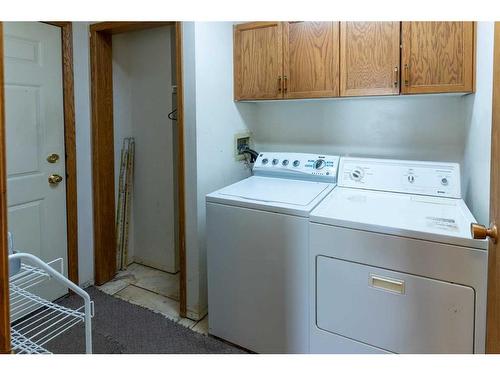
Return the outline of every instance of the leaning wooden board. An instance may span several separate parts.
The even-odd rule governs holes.
[[[133,184],[134,157],[135,151],[135,142],[133,138],[129,138],[127,153],[127,157],[125,185],[124,193],[125,197],[124,208],[124,215],[123,240],[123,244],[121,264],[121,269],[126,269],[128,264],[129,231],[131,211]]]
[[[116,221],[116,236],[117,244],[116,259],[117,269],[121,269],[122,259],[122,246],[123,240],[122,236],[123,232],[123,204],[124,200],[123,198],[124,190],[123,192],[125,170],[126,168],[126,143],[129,143],[125,137],[122,144],[120,164],[120,169],[118,187],[118,199]]]

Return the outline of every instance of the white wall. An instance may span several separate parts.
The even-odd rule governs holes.
[[[477,33],[476,64],[477,68],[476,79],[476,94],[467,96],[464,100],[464,105],[467,114],[465,119],[466,127],[466,142],[462,166],[463,195],[469,207],[480,224],[489,224],[490,168],[491,144],[492,103],[493,75],[494,22],[478,22]]]
[[[173,129],[174,123],[167,117],[172,108],[171,36],[172,27],[164,27],[113,35],[113,72],[115,148],[115,179],[118,186],[120,163],[120,154],[123,138],[132,136],[135,140],[135,168],[133,198],[133,211],[131,217],[129,259],[169,272],[178,272],[178,253],[175,247],[175,223],[176,217],[174,208],[174,181]]]
[[[258,103],[256,111],[257,119],[251,126],[255,139],[257,149],[262,151],[277,150],[328,153],[346,155],[428,160],[461,161],[464,146],[465,132],[463,101],[462,96],[427,95],[425,96],[404,96],[342,99],[311,101],[293,101]]]
[[[130,48],[128,48],[130,38],[129,34],[117,34],[112,37],[112,48],[113,58],[112,62],[113,76],[113,115],[114,125],[113,129],[114,133],[115,187],[117,187],[119,181],[121,152],[123,137],[133,137],[132,118],[132,83],[131,74],[132,66]],[[118,196],[118,189],[115,188],[115,203],[117,206]]]
[[[201,314],[199,306],[200,294],[199,259],[197,213],[197,179],[196,136],[196,91],[195,68],[195,24],[192,22],[185,22],[182,29],[183,41],[183,88],[184,110],[184,145],[185,153],[184,157],[185,163],[185,234],[187,294],[187,300],[188,316],[196,317]]]
[[[76,134],[77,169],[78,245],[79,281],[81,285],[88,285],[93,283],[94,277],[93,238],[92,184],[91,159],[90,95],[89,45],[88,28],[88,23],[76,21],[73,25],[73,49],[74,87]]]
[[[134,136],[134,130],[132,116],[133,100],[132,96],[133,76],[133,54],[132,47],[128,46],[133,44],[133,36],[127,33],[125,34],[117,34],[112,37],[112,51],[113,59],[112,63],[113,75],[113,102],[114,162],[115,184],[115,207],[118,207],[118,192],[121,158],[121,153],[124,138]],[[136,202],[134,189],[132,196],[132,206],[129,224],[128,259],[129,264],[133,262],[135,253],[135,223],[134,206]]]
[[[190,158],[186,163],[186,187],[195,179],[196,193],[187,191],[188,197],[187,215],[188,223],[187,250],[188,272],[188,308],[190,312],[202,316],[207,311],[206,255],[205,222],[205,194],[249,176],[249,170],[240,162],[234,160],[234,135],[247,130],[247,124],[253,120],[252,104],[244,106],[233,103],[232,46],[232,22],[197,22],[184,25],[184,74],[186,126],[186,157]],[[192,147],[193,136],[196,141],[196,154]],[[191,102],[194,89],[195,103]]]

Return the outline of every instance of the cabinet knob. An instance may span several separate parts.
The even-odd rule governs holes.
[[[282,77],[280,76],[278,76],[278,92],[281,92],[282,90]]]

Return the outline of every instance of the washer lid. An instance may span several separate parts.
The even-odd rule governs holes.
[[[206,196],[206,201],[240,207],[252,208],[262,210],[289,214],[307,217],[312,209],[334,188],[334,184],[310,181],[297,180],[257,176],[253,176],[214,192]]]
[[[299,206],[307,206],[327,188],[329,184],[325,183],[286,179],[255,176],[246,179],[222,189],[218,191],[219,195],[263,202],[289,204]]]
[[[338,187],[325,198],[311,213],[311,221],[320,223],[376,232],[449,243],[483,249],[487,247],[487,241],[471,240],[470,225],[475,220],[462,199],[446,198],[397,193],[383,192]]]

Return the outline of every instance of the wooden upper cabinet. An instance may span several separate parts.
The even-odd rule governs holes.
[[[350,96],[389,95],[428,93],[473,92],[475,75],[475,22],[252,22],[234,26],[234,100],[253,100]]]
[[[400,22],[341,22],[340,37],[340,49],[341,53],[340,62],[340,96],[348,96],[391,95],[399,95],[400,61]]]
[[[234,95],[236,100],[271,99],[275,99],[282,98],[283,82],[282,43],[282,23],[278,22],[255,22],[237,25],[234,28]]]
[[[402,93],[407,94],[418,93],[474,92],[474,75],[475,33],[474,22],[402,22],[402,81]]]
[[[283,87],[284,98],[311,98],[334,97],[339,95],[339,51],[338,47],[339,33],[339,22],[283,22],[283,62],[284,66]]]

